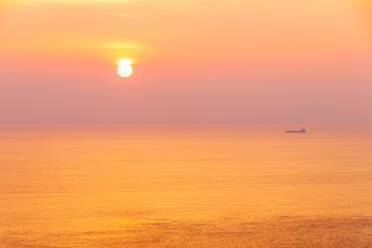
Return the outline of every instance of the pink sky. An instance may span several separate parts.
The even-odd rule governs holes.
[[[201,1],[161,0],[157,1],[139,0],[116,1],[82,0],[78,1],[54,0],[2,0],[0,4],[0,27],[2,35],[0,42],[0,122],[186,122],[209,123],[217,122],[250,123],[372,123],[372,80],[371,5],[363,0],[259,0],[245,1],[241,0]],[[122,57],[129,57],[135,61],[133,77],[123,80],[116,73],[116,61]]]

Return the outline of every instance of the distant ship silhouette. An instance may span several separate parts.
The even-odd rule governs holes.
[[[285,130],[285,133],[306,133],[307,132],[306,129],[301,129],[297,130]]]

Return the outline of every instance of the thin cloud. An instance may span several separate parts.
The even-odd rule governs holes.
[[[126,3],[137,2],[137,0],[6,0],[2,2],[8,4],[23,4],[27,5],[32,4],[51,4],[55,3],[68,4],[81,4],[100,3]]]
[[[147,50],[152,49],[148,46],[137,43],[131,42],[108,42],[104,44],[103,47],[109,49],[128,49],[143,50]]]

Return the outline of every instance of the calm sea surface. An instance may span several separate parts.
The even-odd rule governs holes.
[[[286,134],[282,131],[292,126],[83,126],[52,126],[4,126],[0,127],[0,248],[37,247],[44,248],[83,247],[293,247],[372,247],[372,128],[367,126],[308,126],[308,134]]]

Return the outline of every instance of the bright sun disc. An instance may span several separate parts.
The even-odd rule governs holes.
[[[131,76],[133,72],[133,68],[132,67],[133,61],[130,59],[124,58],[126,59],[120,59],[118,62],[118,66],[117,71],[120,77],[122,77],[126,78]]]

